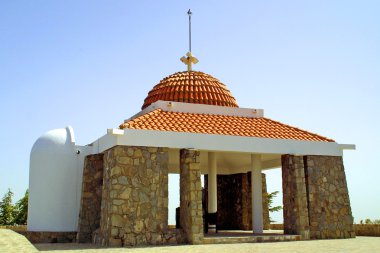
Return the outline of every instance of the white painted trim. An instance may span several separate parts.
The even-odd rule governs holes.
[[[101,137],[94,142],[89,145],[92,147],[92,154],[95,154],[103,152],[117,145],[119,145],[117,137],[119,136],[111,133],[107,133],[107,134]],[[125,144],[124,145],[130,145],[132,144]],[[123,144],[120,144],[121,145],[123,145]]]
[[[107,134],[118,135],[124,135],[124,130],[120,129],[116,129],[110,128],[112,129],[107,129]]]
[[[146,130],[124,129],[124,135],[119,135],[119,131],[110,131],[90,145],[93,147],[93,153],[99,153],[117,145],[123,145],[146,146],[175,148],[179,149],[186,148],[214,151],[236,152],[266,154],[285,154],[308,155],[318,155],[343,156],[342,146],[347,147],[343,144],[339,144],[335,142],[304,141],[280,139],[249,137],[221,135],[177,132]]]
[[[216,213],[217,211],[217,162],[216,153],[214,152],[208,152],[208,213]]]
[[[262,164],[261,155],[255,154],[251,154],[251,185],[252,207],[252,225],[254,233],[263,233],[263,215],[262,194],[262,177],[261,172]]]
[[[74,131],[72,127],[73,126],[66,126],[66,129],[69,136],[70,142],[73,144],[75,144],[75,138]]]
[[[354,144],[339,144],[339,147],[343,150],[356,150],[356,145]]]
[[[170,112],[190,113],[201,114],[205,114],[218,115],[231,116],[253,118],[259,118],[264,116],[264,110],[262,109],[246,108],[242,108],[221,106],[200,104],[186,103],[180,102],[164,101],[160,100],[153,103],[146,108],[123,122],[127,122],[152,111],[158,109],[162,109],[163,111]]]

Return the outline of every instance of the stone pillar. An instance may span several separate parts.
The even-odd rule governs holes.
[[[95,230],[99,228],[100,224],[101,203],[102,197],[103,173],[103,154],[87,155],[84,162],[82,189],[80,210],[78,224],[77,242],[82,243],[90,243],[92,240],[92,234]]]
[[[310,239],[316,239],[353,238],[355,235],[347,186],[342,157],[338,156],[305,156],[304,159],[309,209],[310,231]]]
[[[217,207],[217,165],[216,154],[213,152],[209,152],[208,155],[208,215],[209,219],[207,219],[208,221],[208,233],[216,233],[216,229]]]
[[[263,233],[263,217],[262,194],[262,187],[261,164],[261,155],[253,154],[251,154],[251,181],[252,203],[252,222],[253,232],[256,233]]]
[[[200,162],[200,152],[195,150],[182,149],[180,152],[180,223],[184,233],[185,239],[188,243],[195,244],[200,244],[203,240],[203,230],[202,207],[202,195]]]
[[[95,239],[96,242],[104,246],[124,246],[147,245],[159,245],[165,242],[164,236],[167,232],[168,212],[168,152],[167,148],[147,147],[123,146],[116,146],[104,152],[104,170],[102,196],[100,229],[99,234]]]
[[[284,225],[284,234],[297,234],[301,235],[302,239],[309,239],[309,226],[308,209],[306,188],[303,157],[302,156],[286,155],[282,155],[282,173],[283,195],[283,201],[284,205],[283,209]]]
[[[270,228],[270,220],[269,211],[268,200],[268,196],[266,180],[266,174],[262,173],[261,172],[262,180],[262,196],[263,214],[263,226],[264,230],[269,230]]]
[[[247,230],[253,230],[252,225],[252,205],[251,176],[251,172],[246,173],[238,174],[237,175],[241,176],[241,185],[238,189],[234,189],[234,185],[240,186],[234,182],[230,183],[230,186],[227,186],[227,191],[234,191],[234,195],[233,198],[235,202],[235,209],[234,214],[236,214],[238,222],[235,222],[239,225],[238,229]],[[236,210],[237,205],[241,205],[241,209]],[[226,214],[230,216],[231,211]],[[233,175],[229,175],[228,177],[235,176]],[[237,191],[241,191],[240,195]]]

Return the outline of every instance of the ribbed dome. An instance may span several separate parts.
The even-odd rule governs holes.
[[[175,73],[161,80],[148,94],[143,104],[142,109],[159,100],[190,103],[214,105],[232,107],[238,107],[237,102],[225,85],[215,78],[210,75],[197,71],[185,71]]]

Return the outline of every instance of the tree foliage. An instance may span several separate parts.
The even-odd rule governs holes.
[[[24,197],[19,200],[15,205],[15,209],[14,207],[15,212],[14,219],[14,223],[20,225],[25,225],[27,222],[28,204],[28,196],[29,194],[28,189],[25,193]]]
[[[12,203],[13,193],[9,188],[8,191],[4,196],[0,204],[0,225],[12,225],[13,223],[14,207]]]
[[[12,225],[25,225],[27,221],[28,203],[28,189],[25,193],[24,197],[22,198],[14,205],[12,199],[14,194],[13,193],[10,189],[7,190],[9,191],[5,194],[0,203],[0,225],[5,225],[3,226]]]
[[[278,191],[274,191],[276,192],[272,192],[267,194],[268,204],[268,209],[270,213],[276,212],[282,210],[282,206],[273,206],[273,200],[277,195],[280,192]],[[270,218],[270,222],[275,222],[275,221]]]
[[[377,219],[373,220],[366,218],[368,219],[363,220],[365,221],[361,220],[360,219],[360,224],[380,224],[380,219]]]

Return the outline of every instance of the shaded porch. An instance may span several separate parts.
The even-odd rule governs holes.
[[[180,173],[180,211],[176,214],[181,217],[177,222],[177,227],[186,230],[189,221],[193,222],[187,231],[195,235],[193,239],[187,238],[192,243],[201,243],[203,237],[218,232],[217,237],[222,236],[219,232],[223,228],[223,237],[229,235],[227,230],[234,229],[240,229],[244,236],[248,236],[246,229],[250,231],[250,235],[259,235],[263,234],[264,224],[266,229],[269,228],[269,215],[266,197],[266,190],[265,175],[261,173],[264,169],[277,168],[281,163],[281,156],[270,154],[256,154],[231,152],[200,151],[189,149],[179,150],[169,149],[169,173]],[[200,180],[201,174],[205,175],[203,193]],[[183,217],[190,213],[192,217]],[[232,237],[237,237],[235,232]]]

